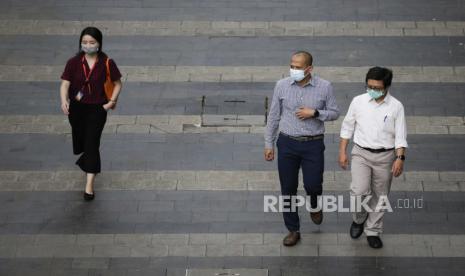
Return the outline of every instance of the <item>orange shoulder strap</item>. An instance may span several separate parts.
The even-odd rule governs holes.
[[[106,60],[106,69],[107,77],[111,76],[110,75],[110,71],[109,64],[110,59],[108,57]]]

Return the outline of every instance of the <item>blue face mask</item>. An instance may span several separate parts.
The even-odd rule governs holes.
[[[305,77],[305,70],[292,69],[291,67],[290,72],[290,77],[294,80],[298,82],[302,81]]]
[[[367,92],[371,98],[376,100],[377,99],[378,99],[384,95],[383,91],[371,89],[370,90],[368,87]]]

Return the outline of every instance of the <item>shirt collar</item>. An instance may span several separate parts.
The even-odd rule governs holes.
[[[382,102],[376,104],[380,104],[378,105],[385,103],[385,104],[389,104],[390,102],[391,96],[389,92],[388,91]],[[372,100],[375,104],[376,102],[373,98],[369,97],[369,102],[372,102]]]
[[[308,82],[303,86],[301,87],[305,87],[309,85],[315,87],[317,82],[317,77],[314,75],[312,75],[312,76],[309,82]],[[298,83],[294,80],[291,80],[291,85],[297,84]]]

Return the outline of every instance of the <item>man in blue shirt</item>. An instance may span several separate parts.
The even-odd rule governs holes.
[[[278,151],[278,167],[282,196],[293,196],[297,195],[299,169],[302,168],[305,192],[310,196],[312,209],[317,209],[317,197],[322,194],[322,187],[324,167],[324,122],[335,120],[339,117],[339,110],[333,92],[332,85],[327,81],[312,74],[313,66],[313,59],[310,53],[303,51],[293,53],[290,64],[290,77],[279,80],[275,87],[265,132],[265,160],[273,161],[275,153],[274,148],[275,140]],[[294,246],[300,239],[300,224],[297,209],[283,212],[284,221],[289,233],[283,240],[284,246]],[[321,224],[323,217],[322,210],[311,212],[311,219],[316,224]]]

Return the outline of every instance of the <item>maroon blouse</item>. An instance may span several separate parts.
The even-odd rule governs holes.
[[[80,90],[83,96],[80,102],[88,104],[104,104],[108,102],[108,100],[105,95],[104,86],[106,75],[106,59],[108,58],[105,54],[101,53],[98,55],[98,59],[91,72],[91,70],[82,52],[68,60],[61,78],[63,80],[70,81],[69,97],[73,101]],[[112,81],[120,80],[122,76],[117,66],[111,58],[109,63],[110,73],[110,77]],[[89,81],[86,84],[86,73],[89,77]]]

